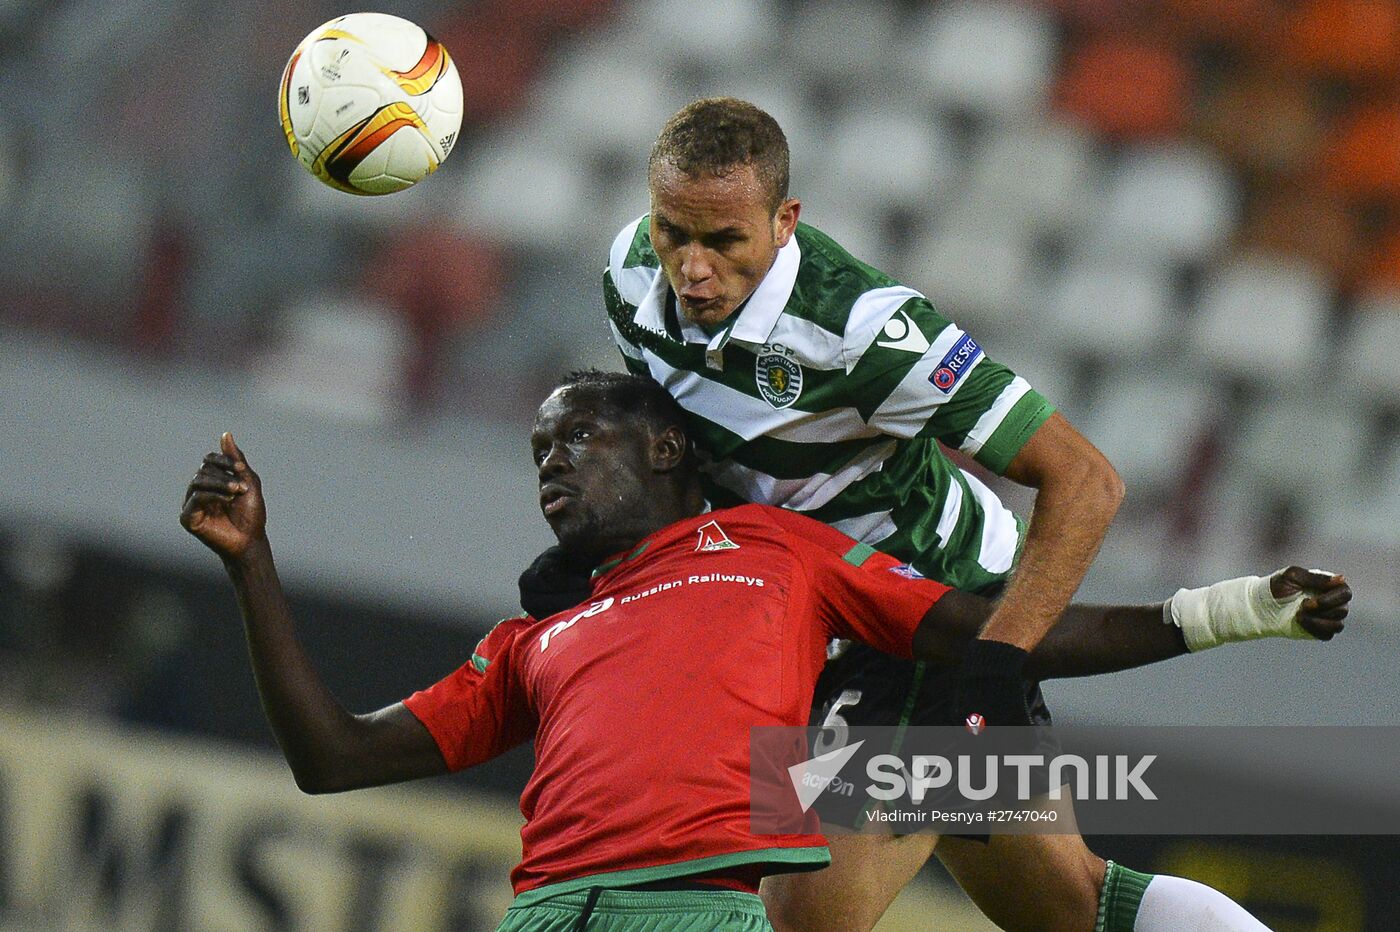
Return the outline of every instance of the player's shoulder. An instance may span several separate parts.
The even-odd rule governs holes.
[[[614,239],[609,250],[607,273],[621,300],[635,307],[642,302],[660,272],[660,262],[652,246],[649,235],[648,215],[644,214],[621,229]]]
[[[526,613],[521,613],[498,621],[481,640],[481,644],[504,644],[521,632],[538,623],[538,619]]]
[[[739,521],[754,523],[769,529],[783,541],[799,549],[806,549],[813,545],[829,550],[843,552],[856,544],[854,540],[824,522],[792,510],[764,504],[751,503],[724,510],[715,514],[731,513]]]
[[[922,293],[852,255],[827,234],[805,223],[799,223],[795,235],[802,254],[794,289],[796,300],[790,303],[790,309],[831,333],[857,339],[864,336],[873,315],[886,319],[901,305],[915,301],[932,308]]]

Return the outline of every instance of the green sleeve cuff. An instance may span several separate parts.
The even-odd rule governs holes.
[[[998,475],[1003,475],[1012,460],[1034,433],[1055,412],[1055,407],[1043,396],[1032,389],[1020,398],[974,457],[980,463]]]

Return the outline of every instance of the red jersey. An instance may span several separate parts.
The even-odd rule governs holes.
[[[518,618],[501,622],[478,646],[470,661],[435,685],[408,698],[405,705],[425,724],[453,771],[483,762],[535,736],[535,769],[522,795],[522,859],[511,875],[519,903],[604,882],[618,886],[715,871],[755,868],[764,873],[823,866],[830,858],[822,835],[754,835],[750,829],[750,729],[757,726],[806,726],[813,690],[830,638],[856,639],[896,656],[910,657],[913,631],[947,587],[896,572],[899,562],[813,519],[770,506],[746,505],[685,519],[656,532],[596,574],[590,603],[547,619]]]

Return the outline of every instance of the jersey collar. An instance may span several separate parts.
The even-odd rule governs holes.
[[[780,250],[771,268],[736,316],[737,320],[728,331],[729,338],[752,344],[767,343],[792,294],[801,258],[801,250],[795,233]]]
[[[595,590],[601,579],[620,567],[630,563],[647,553],[654,553],[671,543],[671,539],[682,537],[699,527],[708,517],[713,509],[707,499],[702,509],[698,514],[679,520],[656,530],[631,547],[613,554],[602,562],[593,571],[590,578]]]

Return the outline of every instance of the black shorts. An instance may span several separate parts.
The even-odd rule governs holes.
[[[957,668],[896,658],[860,643],[851,643],[840,656],[826,664],[815,687],[809,722],[813,726],[896,726],[905,725],[950,726],[956,724],[955,693]],[[1050,725],[1051,717],[1038,683],[1028,681],[1025,685],[1028,706],[1033,724]],[[948,833],[953,837],[988,842],[989,835]]]
[[[813,726],[841,724],[830,717],[837,716],[848,725],[896,726],[900,725],[951,726],[957,724],[954,705],[957,668],[897,658],[859,643],[850,643],[842,655],[826,664],[815,686],[809,723]],[[1051,717],[1038,683],[1028,681],[1025,685],[1032,723],[1050,725]]]

